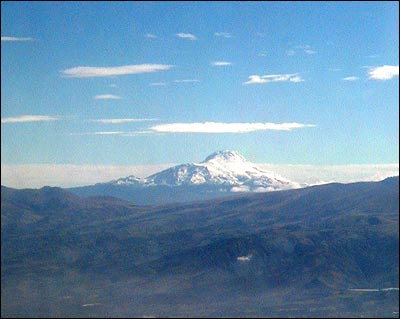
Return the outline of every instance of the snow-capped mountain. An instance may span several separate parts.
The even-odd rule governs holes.
[[[200,163],[181,164],[162,171],[143,179],[138,178],[133,175],[109,182],[114,185],[132,185],[148,187],[151,186],[180,186],[189,185],[187,186],[201,185],[220,186],[228,191],[237,192],[257,192],[289,189],[301,187],[300,185],[282,177],[274,173],[263,170],[247,160],[236,151],[225,150],[213,153]]]
[[[140,185],[145,184],[145,180],[140,178],[133,175],[130,175],[130,176],[111,181],[112,182],[110,182],[106,184],[121,185]]]

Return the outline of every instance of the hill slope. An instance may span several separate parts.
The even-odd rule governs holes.
[[[92,209],[99,211],[88,218],[87,200],[56,190],[57,194],[64,194],[69,204],[53,202],[52,213],[43,207],[33,205],[38,197],[51,198],[55,195],[37,189],[37,196],[28,197],[18,190],[2,189],[2,213],[7,221],[2,227],[2,294],[9,302],[18,304],[13,308],[9,303],[2,304],[2,314],[22,309],[40,313],[35,307],[18,297],[23,287],[34,294],[40,292],[53,302],[62,295],[46,295],[43,286],[49,291],[56,286],[76,298],[80,297],[90,303],[108,303],[108,307],[94,306],[87,314],[98,316],[105,314],[143,315],[150,314],[174,316],[217,315],[261,316],[324,315],[358,315],[373,314],[386,316],[396,310],[398,291],[392,290],[366,296],[347,290],[354,288],[383,288],[398,287],[399,281],[399,181],[398,177],[378,182],[346,184],[331,184],[278,192],[240,195],[211,201],[155,207],[138,207],[126,202],[110,199],[90,199]],[[21,222],[19,209],[13,209],[23,198],[25,209],[45,218]],[[69,313],[74,309],[82,316],[83,307],[75,307],[64,300],[70,306],[62,311]],[[93,286],[100,292],[96,298],[88,296]],[[319,312],[309,312],[312,303]],[[31,278],[43,285],[36,287]],[[115,296],[111,301],[106,298],[111,293]],[[127,311],[120,313],[122,303]],[[77,217],[73,219],[65,217],[72,214]],[[53,306],[54,311],[61,311],[59,307]]]

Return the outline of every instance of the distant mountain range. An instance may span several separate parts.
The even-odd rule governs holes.
[[[161,204],[177,202],[186,202],[196,200],[202,200],[226,196],[230,192],[264,192],[299,188],[304,186],[271,172],[265,171],[247,160],[236,151],[225,150],[213,153],[200,163],[181,164],[162,171],[142,179],[132,175],[105,183],[99,183],[94,185],[72,188],[68,189],[76,194],[84,196],[109,195],[132,201],[138,204],[146,205],[151,204]]]
[[[38,190],[19,190],[1,187],[1,241],[2,317],[47,316],[85,317],[122,316],[134,317],[153,316],[186,316],[313,317],[358,317],[362,316],[393,317],[393,312],[398,312],[399,264],[399,177],[379,181],[347,184],[329,184],[276,192],[238,194],[208,201],[154,206],[138,206],[126,201],[109,197],[81,197],[59,188],[46,187]],[[374,288],[378,293],[362,292],[366,288]]]

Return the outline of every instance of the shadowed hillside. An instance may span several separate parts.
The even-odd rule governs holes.
[[[2,186],[2,300],[2,315],[34,313],[45,316],[43,305],[50,315],[130,316],[198,316],[228,315],[241,316],[356,316],[368,314],[391,316],[398,310],[398,290],[385,290],[374,293],[358,292],[347,289],[362,288],[382,289],[399,286],[399,180],[397,176],[383,181],[346,184],[331,184],[277,192],[241,195],[203,202],[141,207],[113,198],[82,198],[57,188],[45,188],[38,190],[14,190]],[[39,307],[35,296],[43,298]],[[26,299],[20,297],[24,294],[32,296]]]

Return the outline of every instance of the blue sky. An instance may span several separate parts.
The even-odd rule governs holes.
[[[399,51],[399,2],[91,2],[3,2],[1,6],[1,165],[38,164],[108,165],[138,165],[195,162],[220,149],[235,149],[252,161],[261,163],[326,165],[333,164],[382,164],[399,162],[399,83],[398,79]]]

